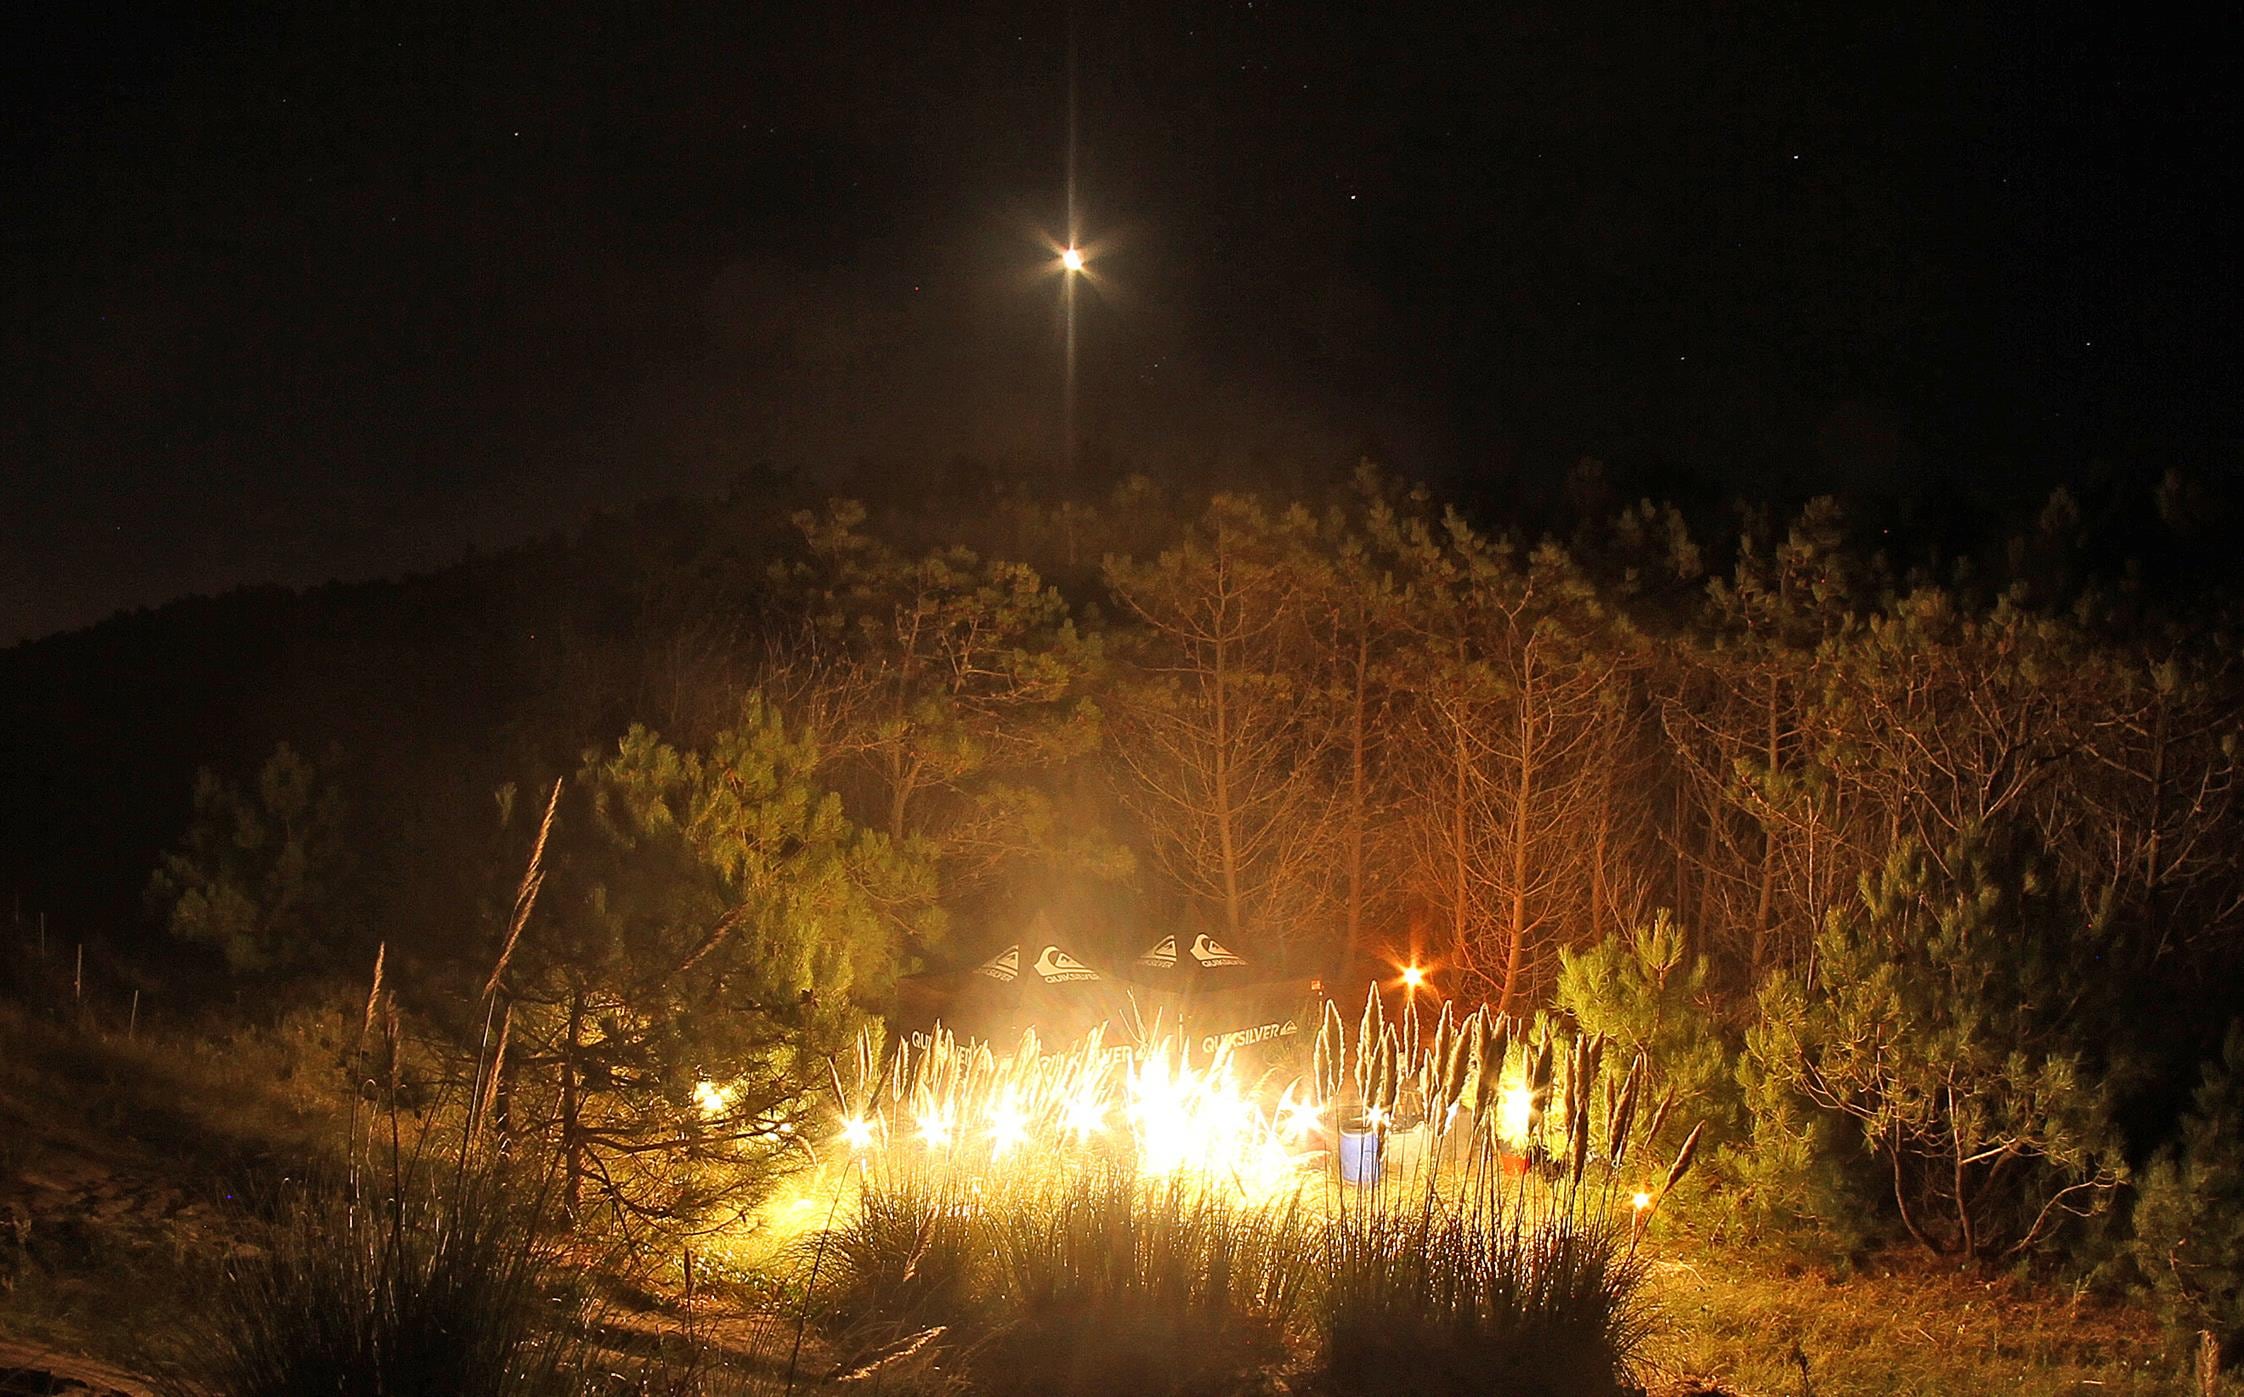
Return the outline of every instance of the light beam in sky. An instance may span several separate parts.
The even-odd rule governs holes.
[[[1078,100],[1075,14],[1071,4],[1068,12],[1067,43],[1066,215],[1065,244],[1062,254],[1065,333],[1063,400],[1063,459],[1066,481],[1073,488],[1077,453],[1076,432],[1077,284],[1083,266],[1076,196]]]

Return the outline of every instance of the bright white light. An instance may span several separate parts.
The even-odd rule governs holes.
[[[1405,986],[1413,990],[1422,986],[1425,979],[1424,971],[1414,964],[1404,968],[1402,972],[1402,980]]]
[[[861,1117],[854,1117],[844,1121],[840,1137],[848,1144],[852,1151],[862,1151],[872,1144],[874,1136],[874,1128],[870,1122]]]
[[[1075,1135],[1079,1143],[1104,1129],[1105,1107],[1091,1087],[1087,1086],[1068,1104],[1066,1115],[1066,1128]]]
[[[1069,272],[1079,272],[1083,270],[1085,263],[1084,256],[1080,250],[1072,246],[1062,250],[1061,259],[1064,269]]]
[[[1523,1085],[1509,1087],[1502,1091],[1499,1102],[1498,1129],[1500,1135],[1509,1143],[1519,1146],[1526,1144],[1534,1106],[1534,1094]]]
[[[696,1106],[705,1117],[714,1119],[725,1114],[729,1109],[737,1093],[737,1087],[723,1086],[708,1080],[702,1080],[696,1083],[693,1095]]]
[[[1282,1096],[1275,1124],[1278,1134],[1287,1143],[1297,1145],[1319,1128],[1322,1106],[1294,1099],[1294,1087],[1289,1085]]]
[[[1008,1151],[1024,1142],[1027,1137],[1027,1117],[1017,1103],[1009,1095],[991,1109],[989,1121],[993,1159],[1003,1157]]]
[[[930,1148],[942,1148],[950,1143],[952,1132],[951,1123],[945,1115],[930,1111],[919,1116],[917,1123],[919,1139]]]
[[[1652,1198],[1647,1192],[1638,1191],[1633,1196],[1631,1200],[1631,1208],[1640,1214],[1651,1206]]]

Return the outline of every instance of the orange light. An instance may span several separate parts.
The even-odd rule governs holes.
[[[1068,247],[1061,253],[1061,259],[1064,269],[1069,272],[1079,272],[1083,270],[1085,263],[1084,256],[1078,248]]]
[[[1402,972],[1402,982],[1407,988],[1415,990],[1423,985],[1425,980],[1425,975],[1422,969],[1414,964],[1404,968]]]

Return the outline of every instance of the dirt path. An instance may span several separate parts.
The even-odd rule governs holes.
[[[0,1397],[154,1397],[154,1389],[141,1379],[101,1363],[55,1352],[35,1345],[0,1339]]]

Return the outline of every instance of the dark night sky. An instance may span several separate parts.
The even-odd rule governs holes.
[[[962,452],[1027,467],[1058,454],[1056,290],[1038,234],[1060,225],[1067,12],[1047,2],[961,9],[733,4],[720,9],[314,5],[246,11],[12,5],[0,36],[7,172],[0,298],[0,643],[192,591],[421,569],[652,494],[709,489],[758,460],[827,473],[923,471]],[[2074,472],[2225,471],[2238,455],[2235,45],[2215,8],[1839,5],[1308,6],[1080,6],[1082,211],[1104,292],[1084,310],[1083,426],[1098,450],[1155,470],[1250,460],[1348,461],[1372,445],[1398,469],[1493,495],[1592,453],[1630,480],[1717,491],[1914,490],[1939,479],[2028,494]]]

